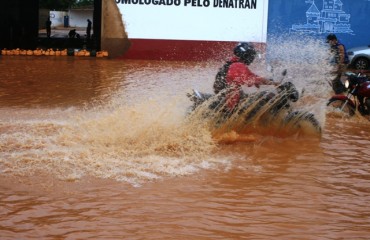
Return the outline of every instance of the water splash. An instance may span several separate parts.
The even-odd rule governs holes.
[[[313,37],[302,35],[284,36],[272,36],[269,44],[267,60],[268,58],[278,70],[284,68],[288,69],[288,75],[286,80],[294,83],[301,93],[300,99],[296,104],[296,108],[298,108],[310,111],[318,118],[323,125],[325,125],[326,111],[326,103],[332,93],[331,87],[329,83],[335,76],[331,74],[333,67],[330,62],[330,50],[328,45],[321,40]]]
[[[207,119],[212,132],[217,135],[227,132],[231,132],[248,134],[253,133],[281,136],[291,135],[296,133],[297,125],[300,125],[301,131],[306,135],[317,135],[325,125],[326,109],[327,100],[331,92],[331,88],[328,82],[332,77],[330,73],[333,67],[328,60],[330,56],[328,46],[319,40],[308,37],[280,36],[275,38],[271,38],[266,55],[250,66],[258,74],[267,78],[272,78],[276,81],[287,82],[292,82],[299,92],[299,99],[296,103],[291,103],[293,109],[298,110],[290,114],[285,111],[281,111],[277,113],[271,114],[277,104],[290,94],[289,92],[282,92],[268,101],[266,99],[271,92],[277,92],[274,88],[269,87],[253,88],[242,88],[250,96],[239,103],[239,109],[234,110],[233,113],[225,118],[226,103],[222,101],[216,96],[208,100],[207,104],[200,108],[193,114],[193,118],[200,118]],[[267,72],[265,67],[268,63],[275,70],[272,72]],[[281,74],[286,68],[289,74],[285,77]]]
[[[185,94],[195,88],[203,92],[211,92],[215,75],[222,62],[196,63],[151,61],[143,65],[125,66],[124,77],[120,77],[121,89],[110,92],[111,98],[108,102],[97,102],[95,106],[85,110],[77,109],[46,109],[37,111],[31,109],[32,117],[29,112],[20,110],[13,114],[8,108],[5,113],[14,117],[6,118],[4,114],[0,126],[0,170],[2,174],[6,173],[19,176],[54,176],[60,179],[73,181],[86,177],[104,178],[127,182],[134,185],[139,185],[144,182],[168,177],[192,174],[203,169],[227,169],[235,158],[232,154],[225,156],[218,153],[218,141],[232,143],[236,141],[252,142],[259,141],[269,129],[265,127],[258,134],[252,133],[242,136],[230,129],[218,132],[212,130],[203,118],[193,118],[190,122],[186,115],[186,110],[191,104]],[[275,68],[274,73],[266,72],[265,62],[257,62],[250,67],[262,76],[279,78],[281,70],[288,69],[288,75],[284,81],[291,81],[305,92],[294,108],[301,108],[313,112],[323,125],[325,121],[325,104],[330,88],[326,82],[329,65],[325,63],[326,46],[316,41],[300,41],[286,39],[271,46],[268,54],[274,53],[275,59],[266,58]],[[308,59],[304,56],[312,56]],[[257,89],[245,89],[253,91]]]
[[[2,154],[0,161],[0,168],[3,173],[21,176],[54,176],[62,180],[73,181],[86,177],[91,177],[124,181],[136,186],[147,181],[169,177],[193,174],[202,169],[218,168],[229,164],[229,160],[213,154],[216,145],[209,131],[200,125],[185,123],[175,111],[178,100],[174,98],[165,103],[151,99],[129,106],[103,105],[81,112],[77,112],[62,121],[49,120],[23,120],[0,126],[2,134],[0,147]]]

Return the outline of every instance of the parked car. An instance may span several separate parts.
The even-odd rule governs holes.
[[[369,69],[370,65],[370,45],[366,46],[352,48],[347,50],[348,58],[349,56],[350,66],[358,70],[362,70]]]

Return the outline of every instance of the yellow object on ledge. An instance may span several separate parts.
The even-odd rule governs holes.
[[[90,57],[98,57],[100,58],[109,56],[108,51],[104,50],[95,52],[95,50],[89,51],[85,49],[79,50],[79,51],[71,49],[65,49],[61,50],[57,49],[55,50],[51,48],[45,50],[38,48],[34,50],[30,50],[20,49],[19,48],[11,50],[5,48],[1,50],[1,55],[6,56],[6,55],[11,56],[11,55],[32,56],[69,56]]]

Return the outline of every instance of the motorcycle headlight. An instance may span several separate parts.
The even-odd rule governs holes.
[[[349,80],[346,80],[344,84],[345,88],[349,88],[350,83]]]

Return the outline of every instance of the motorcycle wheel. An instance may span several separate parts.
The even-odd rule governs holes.
[[[355,68],[355,69],[360,70],[366,70],[368,69],[370,64],[368,59],[364,57],[359,57],[361,58],[356,59],[354,63],[353,64]]]
[[[340,111],[344,113],[346,115],[350,117],[354,115],[355,113],[355,108],[347,102],[347,103],[344,107],[345,101],[346,100],[338,99],[331,99],[327,104],[327,106],[329,106],[338,111]]]
[[[321,134],[322,128],[321,130],[321,125],[320,123],[313,114],[309,112],[295,111],[290,113],[286,116],[286,117],[284,122],[286,127],[287,126],[305,133],[320,134]]]
[[[247,103],[245,105],[241,110],[240,109],[238,114],[244,113],[245,117],[245,122],[250,122],[254,120],[256,116],[262,108],[264,108],[269,101],[275,96],[275,94],[264,91],[251,98],[249,98]],[[252,105],[253,107],[250,106]]]

